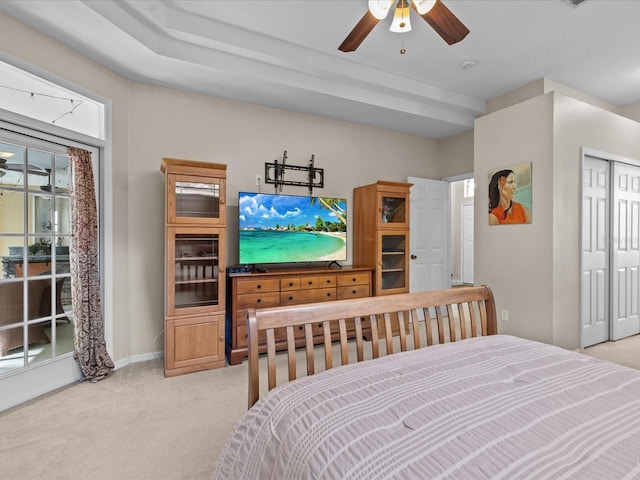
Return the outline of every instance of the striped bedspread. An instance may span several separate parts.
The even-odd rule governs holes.
[[[213,476],[215,480],[252,479],[465,479],[640,479],[640,372],[552,346],[508,336],[497,335],[430,347],[338,368],[280,386],[264,397],[238,422],[218,460]]]

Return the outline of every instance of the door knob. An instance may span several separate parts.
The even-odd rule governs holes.
[[[410,257],[412,259],[417,259],[417,256],[412,254]]]

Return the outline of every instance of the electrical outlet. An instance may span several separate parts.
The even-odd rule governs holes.
[[[259,186],[263,184],[263,176],[258,174],[256,176],[256,185]]]
[[[501,320],[505,321],[509,321],[509,313],[507,309],[502,309],[501,312]]]

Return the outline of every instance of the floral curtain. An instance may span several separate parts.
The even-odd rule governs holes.
[[[79,148],[69,147],[72,189],[71,201],[72,229],[72,239],[70,251],[71,286],[75,331],[75,348],[74,357],[79,363],[85,378],[93,382],[109,377],[114,373],[114,364],[107,351],[104,335],[104,324],[101,307],[98,247],[98,222],[92,165],[90,152]]]

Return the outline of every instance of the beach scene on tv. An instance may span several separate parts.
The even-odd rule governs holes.
[[[347,208],[345,199],[241,192],[239,196],[239,263],[246,264],[333,261],[345,261],[347,256],[346,235]]]

